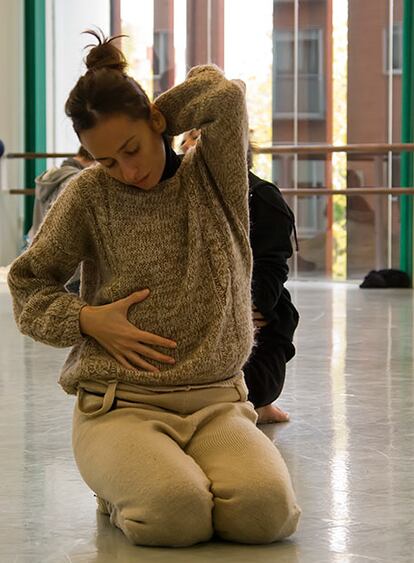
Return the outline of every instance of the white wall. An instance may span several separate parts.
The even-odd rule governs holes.
[[[86,71],[83,60],[88,52],[83,49],[86,45],[95,41],[93,37],[82,34],[82,31],[95,27],[100,27],[107,36],[110,30],[110,0],[47,0],[46,5],[47,93],[47,145],[48,151],[66,152],[76,151],[79,143],[70,123],[64,112],[64,105],[71,90],[80,76]]]
[[[5,144],[6,152],[19,152],[24,150],[24,70],[23,59],[24,21],[23,0],[0,0],[0,65],[2,80],[2,84],[0,88],[0,138]],[[22,232],[22,196],[12,196],[5,192],[4,188],[23,188],[24,177],[23,160],[14,161],[2,159],[2,167],[6,173],[0,193],[0,266],[4,266],[11,262],[18,254],[20,249]]]
[[[86,44],[90,42],[88,36],[80,35],[83,30],[96,26],[100,27],[105,33],[109,35],[110,21],[110,0],[46,0],[46,37],[47,65],[46,69],[47,91],[47,150],[63,152],[77,150],[78,141],[64,112],[64,105],[70,91],[79,77],[84,71],[83,59],[86,53],[83,49]],[[6,152],[24,152],[24,0],[0,0],[0,68],[3,81],[0,91],[0,138],[5,144]],[[9,264],[20,252],[22,243],[23,215],[23,197],[9,195],[4,188],[24,188],[24,165],[22,160],[2,160],[2,168],[6,175],[0,188],[0,267]]]

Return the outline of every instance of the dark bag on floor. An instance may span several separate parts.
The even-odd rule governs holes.
[[[411,288],[411,281],[409,276],[405,272],[395,269],[384,269],[382,270],[373,270],[368,273],[359,287],[362,288]]]

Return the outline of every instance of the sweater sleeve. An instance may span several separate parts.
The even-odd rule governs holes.
[[[233,207],[242,206],[241,212],[247,208],[247,161],[248,125],[244,84],[240,81],[227,80],[219,68],[213,65],[206,65],[192,68],[185,81],[161,95],[155,103],[167,120],[167,133],[174,136],[194,128],[201,129],[201,135],[195,150],[200,154],[222,194]]]
[[[19,330],[35,340],[57,347],[66,347],[74,345],[82,339],[79,326],[79,312],[86,303],[76,296],[65,291],[64,286],[74,272],[81,261],[90,257],[90,243],[88,214],[85,204],[82,205],[79,187],[82,180],[74,179],[53,205],[29,248],[13,262],[8,277],[8,282],[12,297],[14,314]]]
[[[278,194],[271,184],[267,184],[256,189],[252,195],[250,204],[251,212],[251,243],[253,254],[253,268],[252,297],[254,304],[267,320],[272,320],[272,312],[277,305],[289,272],[287,261],[292,255],[291,235],[292,231],[292,219],[282,206]]]

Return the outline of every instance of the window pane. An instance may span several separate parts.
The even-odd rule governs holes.
[[[131,35],[132,41],[124,43],[133,73],[150,95],[156,95],[184,78],[186,70],[193,65],[214,62],[223,68],[227,76],[241,78],[246,82],[252,140],[259,144],[315,144],[376,143],[400,140],[402,41],[402,0],[394,0],[392,74],[388,73],[388,56],[389,0],[299,0],[295,35],[295,2],[283,0],[262,0],[253,6],[251,0],[146,0],[138,4],[135,0],[122,0],[123,31]],[[296,213],[300,247],[298,261],[299,275],[324,275],[341,270],[343,276],[358,278],[379,264],[385,266],[392,245],[392,265],[398,265],[399,243],[399,198],[388,199],[381,196],[357,195],[350,197],[327,197],[286,198]],[[280,188],[361,187],[399,185],[399,155],[388,162],[388,155],[301,155],[296,158],[292,155],[255,156],[254,163],[256,172],[277,182]],[[297,59],[295,65],[295,36],[297,41]]]
[[[394,24],[393,31],[393,71],[402,71],[402,22]]]
[[[290,34],[285,34],[284,37],[279,37],[276,35],[274,39],[275,41],[275,66],[277,74],[285,74],[283,73],[292,74],[293,72],[293,36]]]
[[[348,124],[348,143],[360,143],[401,142],[401,74],[397,72],[401,67],[402,60],[401,41],[401,29],[403,2],[399,0],[394,1],[393,74],[388,74],[389,2],[385,0],[367,0],[361,3],[356,0],[349,0],[349,27]],[[371,269],[381,269],[392,265],[399,267],[399,199],[380,196],[362,196],[349,197],[347,206],[348,258],[347,274],[349,278],[360,278]],[[348,156],[348,187],[382,187],[399,185],[399,156],[395,155],[390,164],[386,155]],[[392,104],[389,103],[389,83],[392,79]],[[389,251],[392,259],[390,265],[388,261]],[[377,49],[382,42],[384,49]]]
[[[319,50],[320,46],[318,32],[314,33],[310,32],[310,33],[299,36],[299,74],[318,74],[319,70]]]

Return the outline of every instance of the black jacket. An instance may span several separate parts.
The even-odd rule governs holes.
[[[253,274],[252,297],[253,303],[269,323],[261,332],[265,332],[267,336],[291,342],[299,320],[299,315],[291,300],[290,294],[283,284],[287,281],[289,269],[287,263],[293,252],[291,238],[294,227],[294,215],[284,200],[278,188],[273,184],[264,180],[249,172],[250,239],[253,255]]]

